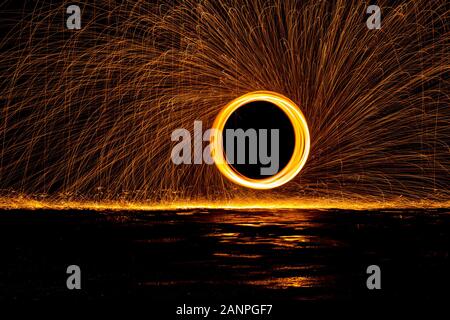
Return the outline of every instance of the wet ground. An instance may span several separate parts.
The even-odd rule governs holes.
[[[450,210],[427,210],[351,211],[333,210],[282,210],[276,211],[197,210],[162,212],[27,211],[0,210],[0,300],[39,301],[143,301],[156,304],[161,301],[176,303],[223,303],[230,301],[241,303],[269,303],[302,301],[343,300],[350,301],[447,300],[450,276],[449,252]],[[66,288],[66,267],[74,264],[80,266],[82,274],[82,290],[72,292]],[[368,290],[366,286],[366,267],[374,264],[381,267],[381,290]]]

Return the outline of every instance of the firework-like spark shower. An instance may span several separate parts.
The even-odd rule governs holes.
[[[110,201],[123,199],[134,202],[149,201],[237,201],[248,198],[293,200],[310,199],[377,201],[427,200],[432,202],[449,201],[450,189],[449,29],[449,13],[446,0],[429,1],[379,2],[382,12],[382,29],[369,31],[365,23],[367,2],[354,0],[325,1],[321,0],[300,1],[288,0],[169,1],[154,3],[143,1],[96,0],[82,5],[82,28],[78,31],[65,29],[66,7],[39,1],[13,21],[1,44],[0,183],[3,198],[44,196],[51,199]],[[308,123],[311,139],[310,155],[300,174],[282,187],[268,191],[251,190],[232,184],[212,165],[173,165],[170,155],[173,144],[169,136],[177,127],[191,130],[195,119],[211,126],[216,116],[228,102],[246,93],[261,90],[277,92],[287,97],[300,107]]]

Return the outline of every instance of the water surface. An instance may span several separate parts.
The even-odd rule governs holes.
[[[428,210],[351,211],[339,210],[187,210],[164,212],[105,212],[83,211],[26,211],[12,210],[0,212],[0,250],[2,258],[0,268],[0,300],[35,300],[39,301],[73,299],[94,301],[103,300],[132,300],[184,302],[215,302],[222,303],[226,301],[267,303],[281,301],[363,300],[440,299],[448,296],[449,272],[449,235],[450,219],[449,210]],[[72,264],[80,265],[82,272],[82,290],[75,292],[66,289],[66,267]],[[369,291],[366,287],[366,267],[373,264],[380,265],[382,272],[382,291]]]

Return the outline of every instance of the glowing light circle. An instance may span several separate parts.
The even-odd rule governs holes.
[[[301,171],[307,160],[310,149],[310,138],[308,126],[305,118],[301,111],[295,103],[283,95],[274,92],[266,91],[255,91],[241,96],[227,104],[220,112],[213,123],[211,135],[211,151],[212,157],[219,171],[228,179],[233,182],[242,186],[254,189],[270,189],[278,187],[290,181]],[[263,101],[271,103],[280,108],[288,117],[293,127],[295,140],[293,153],[287,165],[281,171],[274,175],[263,179],[257,179],[249,178],[236,171],[225,159],[223,145],[223,137],[222,133],[226,123],[231,114],[241,107],[249,103]]]

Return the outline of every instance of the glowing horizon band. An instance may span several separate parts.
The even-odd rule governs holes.
[[[290,181],[301,171],[307,160],[310,150],[310,137],[307,123],[303,114],[296,104],[285,96],[274,92],[266,91],[257,91],[248,93],[237,98],[226,105],[220,112],[213,123],[211,135],[211,152],[214,162],[219,170],[226,178],[235,183],[245,187],[256,189],[270,189],[278,187]],[[239,173],[229,165],[224,156],[223,139],[223,130],[228,119],[237,109],[249,103],[258,101],[263,101],[271,103],[275,105],[285,113],[289,119],[293,127],[295,140],[293,153],[288,163],[281,171],[274,175],[267,178],[259,179],[255,179],[249,178]]]

